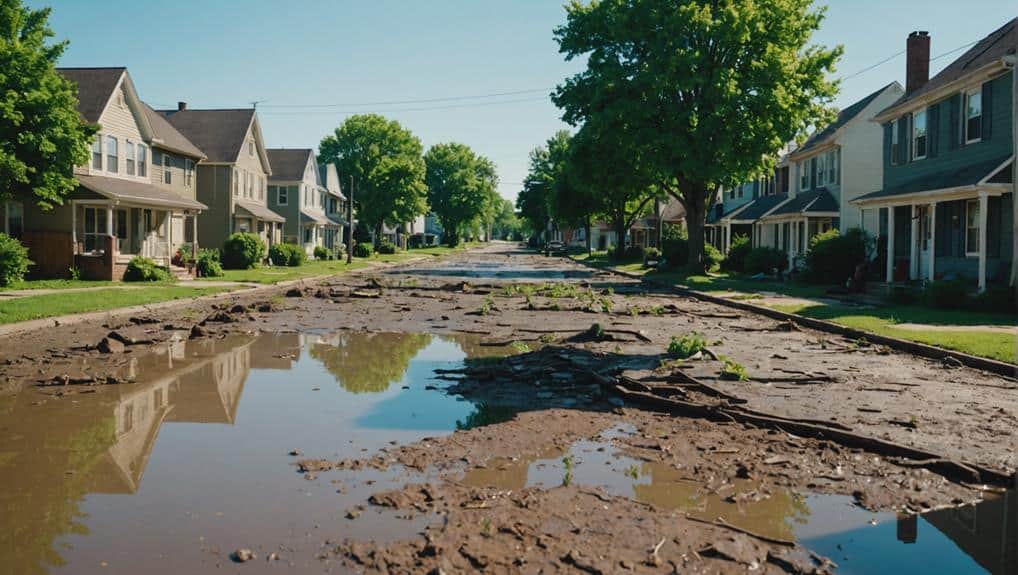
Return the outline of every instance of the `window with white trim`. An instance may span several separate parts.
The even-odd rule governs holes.
[[[147,177],[147,146],[140,143],[137,146],[137,175],[141,177]]]
[[[980,212],[980,204],[978,199],[967,200],[965,205],[966,231],[965,246],[966,256],[978,256],[980,249]]]
[[[169,154],[165,153],[162,154],[163,176],[163,180],[164,184],[168,185],[172,185],[172,177],[171,162]]]
[[[112,173],[118,173],[119,164],[118,145],[118,141],[116,137],[112,136],[107,136],[106,141],[106,171]]]
[[[824,185],[827,181],[827,174],[828,154],[825,153],[817,158],[817,181],[818,185]]]
[[[277,190],[277,204],[280,206],[288,206],[288,188],[285,186],[279,186]],[[271,191],[272,186],[269,190]]]
[[[22,202],[16,201],[8,201],[6,204],[6,219],[4,223],[4,230],[7,235],[13,238],[20,239],[23,234],[23,230],[24,210]]]
[[[193,160],[189,159],[185,159],[185,169],[184,173],[185,185],[188,188],[192,187],[193,183],[194,171],[195,164]]]
[[[966,144],[977,142],[981,140],[982,114],[982,92],[981,87],[967,91],[964,95],[964,105],[965,113],[963,121],[963,139]]]
[[[239,197],[240,193],[240,184],[239,182],[240,174],[239,170],[235,169],[233,171],[233,197]]]
[[[912,113],[912,160],[918,160],[925,159],[927,155],[928,134],[927,127],[927,109]]]
[[[255,145],[253,140],[248,142],[248,148],[249,156],[254,156],[255,152]]]
[[[891,135],[890,158],[890,165],[896,165],[899,163],[900,134],[899,122],[896,120],[891,122]]]
[[[104,239],[108,232],[107,228],[106,209],[95,207],[84,207],[84,230],[83,239],[85,252],[103,251],[105,246]]]
[[[800,179],[799,190],[804,191],[809,188],[809,179],[808,162],[804,161],[798,161],[797,164],[797,169],[800,175]]]
[[[136,169],[135,144],[130,140],[126,140],[125,143],[126,171],[127,175],[135,175]]]
[[[95,170],[102,170],[102,135],[97,134],[91,145],[91,167]]]

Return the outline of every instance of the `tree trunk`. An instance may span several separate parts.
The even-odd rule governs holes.
[[[588,214],[585,221],[585,232],[586,244],[588,255],[592,253],[591,223],[591,219]]]
[[[374,246],[377,250],[381,242],[382,238],[382,232],[384,224],[384,220],[380,220],[375,224],[375,229]]]
[[[689,266],[698,270],[706,270],[707,266],[705,259],[704,232],[706,217],[706,186],[700,182],[688,186],[684,193],[686,201],[684,205],[686,212],[685,216],[688,230],[688,240]]]
[[[619,261],[625,253],[625,230],[626,230],[624,209],[622,212],[615,215],[613,223],[614,225],[617,237],[617,245],[613,257]]]

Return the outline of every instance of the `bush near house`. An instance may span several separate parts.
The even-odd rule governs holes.
[[[302,248],[296,244],[282,243],[272,245],[269,251],[269,258],[273,265],[291,267],[297,267],[303,264],[306,259],[306,254]]]
[[[149,282],[168,281],[172,278],[167,270],[157,265],[152,259],[140,256],[136,256],[129,261],[123,279],[126,282]]]
[[[747,256],[752,249],[749,237],[745,235],[736,235],[733,238],[726,257],[721,263],[721,268],[726,271],[741,273],[746,272],[745,265]]]
[[[316,246],[313,251],[314,258],[321,261],[334,259],[334,256],[329,250],[322,246]]]
[[[225,275],[220,260],[219,250],[206,248],[199,250],[196,262],[196,269],[199,277],[219,277]]]
[[[380,254],[385,254],[389,255],[397,253],[397,247],[394,243],[387,240],[382,240],[378,245],[377,252]]]
[[[1016,308],[1016,291],[1008,286],[995,285],[993,286],[988,286],[984,292],[978,295],[970,301],[970,307],[976,311],[993,312],[1001,312],[1014,313]]]
[[[185,267],[194,261],[192,255],[192,245],[189,243],[182,243],[177,249],[172,259],[172,264],[179,267]]]
[[[705,244],[704,249],[704,260],[706,265],[706,269],[709,271],[713,270],[719,267],[724,258],[724,257],[718,249],[711,244]]]
[[[806,276],[810,282],[831,284],[843,284],[854,275],[856,267],[867,262],[867,256],[872,250],[875,241],[862,229],[854,228],[841,235],[836,228],[814,236],[810,241],[809,249],[806,255]]]
[[[647,266],[651,262],[660,262],[662,255],[662,250],[654,247],[649,247],[644,249],[644,265]]]
[[[775,270],[782,271],[787,267],[787,253],[780,249],[769,247],[758,247],[749,251],[745,257],[744,268],[744,272],[751,275],[762,273],[767,274],[772,274]]]
[[[33,263],[28,256],[28,250],[22,245],[20,241],[0,232],[0,287],[7,287],[22,280]]]
[[[373,249],[371,244],[366,242],[359,242],[354,245],[353,256],[361,258],[367,258],[372,256]]]
[[[264,259],[266,254],[266,246],[264,242],[259,236],[249,233],[234,233],[228,237],[223,247],[221,254],[222,265],[227,269],[249,269],[254,267]]]
[[[923,290],[920,299],[923,304],[935,308],[961,308],[965,306],[967,299],[967,287],[965,283],[959,280],[943,280],[941,281],[931,281],[924,284]]]

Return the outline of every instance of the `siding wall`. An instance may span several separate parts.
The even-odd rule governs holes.
[[[153,184],[163,189],[171,191],[180,196],[196,200],[196,181],[198,177],[198,171],[196,165],[192,178],[191,186],[187,186],[185,182],[185,156],[157,148],[152,150],[151,180]],[[169,158],[170,162],[169,170],[171,174],[171,184],[165,184],[164,177],[165,171],[162,163],[164,157]]]
[[[220,165],[199,165],[197,171],[197,200],[209,207],[198,216],[198,243],[203,247],[220,248],[227,237],[231,232],[231,224],[232,202],[230,188],[231,183],[230,179],[231,167]]]
[[[91,166],[91,156],[87,166],[90,173],[111,177],[116,177],[141,181],[150,181],[148,177],[142,178],[135,176],[128,176],[126,170],[126,141],[130,140],[135,144],[144,143],[134,113],[129,107],[127,95],[121,86],[114,93],[99,121],[101,127],[100,134],[102,139],[103,165],[105,170],[108,155],[107,150],[106,137],[112,135],[118,139],[118,170],[116,174],[105,171],[92,171]],[[151,162],[151,149],[148,155],[148,161]],[[148,171],[151,175],[151,164]]]
[[[270,186],[268,194],[268,208],[287,219],[283,226],[283,241],[290,243],[299,243],[300,239],[299,229],[299,224],[300,186],[295,184],[288,185],[284,184],[276,184],[274,181]],[[288,188],[287,201],[286,205],[279,205],[278,201],[278,196],[276,188],[283,187]]]

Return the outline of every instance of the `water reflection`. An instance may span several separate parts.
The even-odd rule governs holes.
[[[430,334],[410,333],[384,333],[342,332],[335,335],[322,337],[320,341],[312,344],[309,349],[310,356],[322,363],[344,389],[353,393],[376,393],[385,391],[394,383],[401,381],[410,363],[431,341]]]

